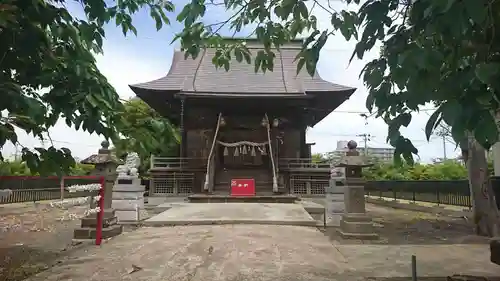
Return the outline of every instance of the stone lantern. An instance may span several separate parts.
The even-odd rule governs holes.
[[[94,165],[94,169],[91,173],[92,176],[102,176],[105,178],[104,191],[104,209],[102,238],[108,238],[121,234],[123,230],[122,226],[117,224],[117,218],[114,211],[111,207],[112,200],[113,186],[117,176],[116,168],[123,163],[110,152],[108,141],[103,141],[101,144],[102,148],[97,151],[99,152],[81,161],[82,164],[87,164]],[[74,239],[95,239],[97,220],[95,213],[82,219],[81,227],[74,230]]]
[[[366,214],[365,204],[364,181],[362,178],[362,169],[374,165],[369,163],[365,157],[360,155],[356,149],[358,144],[352,140],[347,143],[348,150],[335,167],[340,167],[345,169],[346,185],[344,189],[344,199],[345,209],[341,219],[339,232],[342,237],[346,239],[361,239],[365,240],[370,239],[378,239],[378,235],[375,233],[372,220]]]

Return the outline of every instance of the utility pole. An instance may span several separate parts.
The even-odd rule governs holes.
[[[356,136],[361,137],[363,138],[364,146],[364,155],[367,156],[368,154],[368,141],[371,141],[372,135],[364,133],[363,134],[359,134]]]
[[[446,136],[444,135],[440,136],[442,137],[443,149],[443,160],[447,160],[446,144]]]
[[[446,137],[450,135],[450,133],[448,129],[443,127],[441,127],[436,133],[435,135],[439,137],[441,137],[443,146],[443,161],[447,160],[447,156],[446,145],[447,140]]]

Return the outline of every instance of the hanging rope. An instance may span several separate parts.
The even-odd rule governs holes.
[[[218,117],[217,124],[210,152],[209,153],[207,165],[207,169],[205,181],[204,185],[204,189],[206,192],[209,188],[209,184],[210,178],[209,173],[210,169],[210,165],[212,156],[215,146],[217,140],[216,140],[220,126],[222,115],[222,113],[219,113]]]
[[[272,149],[270,131],[270,124],[269,119],[267,113],[265,115],[266,122],[266,126],[268,139],[269,149],[269,153],[271,161],[273,173],[273,192],[278,192],[278,188],[276,171],[275,166],[273,154]]]
[[[228,143],[220,141],[216,141],[220,144],[226,147],[239,147],[244,145],[256,147],[260,147],[269,144],[269,141],[264,142],[260,143],[248,141],[241,141],[232,143]]]

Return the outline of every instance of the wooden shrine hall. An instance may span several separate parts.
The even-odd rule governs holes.
[[[166,76],[152,81],[130,86],[136,95],[181,129],[181,139],[178,158],[167,158],[157,155],[151,156],[150,183],[150,196],[174,196],[196,194],[228,195],[235,191],[237,186],[256,189],[246,195],[273,194],[320,195],[324,193],[324,186],[328,184],[330,169],[329,164],[313,163],[311,159],[311,144],[306,143],[306,127],[312,127],[323,119],[353,94],[356,89],[325,81],[316,73],[313,78],[304,70],[297,75],[294,59],[302,47],[302,40],[293,40],[276,52],[274,72],[255,73],[253,64],[231,62],[231,70],[217,69],[211,62],[216,50],[210,49],[201,52],[197,59],[185,59],[182,51],[175,51],[171,67]],[[263,47],[255,40],[247,40],[247,46],[254,55]]]

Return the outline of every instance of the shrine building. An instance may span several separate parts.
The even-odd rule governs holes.
[[[317,73],[312,77],[304,69],[297,76],[295,58],[302,48],[302,40],[295,40],[275,51],[276,57],[273,71],[255,73],[253,64],[239,63],[235,60],[231,61],[230,70],[216,69],[212,62],[216,49],[203,50],[195,60],[189,58],[185,60],[183,52],[175,50],[171,67],[166,76],[155,80],[130,86],[136,95],[179,128],[181,135],[178,158],[168,158],[157,155],[151,156],[151,170],[150,196],[182,196],[206,194],[230,196],[233,188],[252,185],[255,190],[252,195],[278,194],[307,195],[321,194],[330,177],[330,164],[313,163],[311,156],[311,144],[306,143],[306,128],[315,126],[352,95],[356,89],[323,80]],[[247,46],[254,55],[264,47],[255,40],[247,40]]]

